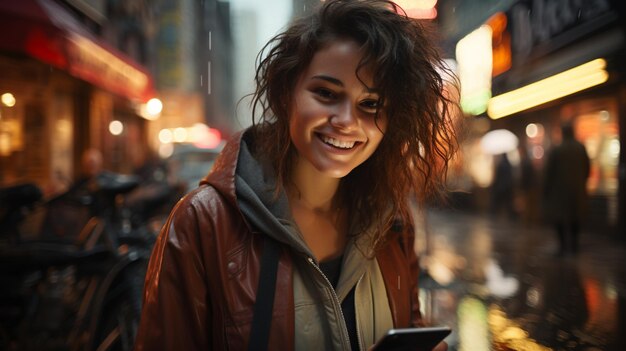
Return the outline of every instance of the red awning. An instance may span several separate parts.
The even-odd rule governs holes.
[[[144,102],[155,95],[152,78],[147,69],[115,49],[102,42],[92,34],[62,6],[51,0],[0,0],[0,50],[23,53],[60,69],[66,70],[72,75],[118,95]]]

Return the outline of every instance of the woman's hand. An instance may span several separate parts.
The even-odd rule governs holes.
[[[447,351],[448,349],[448,345],[445,341],[441,341],[435,348],[434,347],[432,351]]]

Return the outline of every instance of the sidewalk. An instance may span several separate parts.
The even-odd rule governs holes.
[[[622,335],[626,328],[626,247],[606,235],[593,235],[587,232],[581,233],[579,254],[575,256],[558,257],[554,255],[557,249],[556,236],[550,229],[542,226],[527,227],[519,223],[499,220],[458,211],[430,210],[425,217],[421,232],[417,233],[417,247],[425,273],[420,283],[422,308],[425,318],[433,325],[450,325],[455,331],[447,340],[451,350],[626,350]]]

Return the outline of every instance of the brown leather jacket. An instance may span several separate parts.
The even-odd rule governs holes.
[[[146,277],[142,315],[135,346],[135,350],[244,350],[247,346],[258,281],[264,234],[256,232],[247,222],[238,205],[235,188],[235,176],[242,132],[227,144],[210,173],[198,188],[179,201],[162,230],[153,251]],[[413,247],[413,231],[392,232],[393,239],[376,256],[385,285],[394,327],[405,327],[421,325],[417,286],[418,266]],[[275,299],[269,343],[269,349],[289,350],[294,348],[294,291],[293,287],[294,256],[289,247],[283,245],[279,263]]]

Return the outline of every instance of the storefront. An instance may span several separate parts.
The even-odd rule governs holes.
[[[482,118],[489,121],[489,129],[507,129],[514,132],[531,157],[540,178],[543,165],[552,146],[560,142],[560,125],[567,120],[573,122],[576,136],[585,146],[592,162],[591,174],[588,183],[590,199],[588,226],[596,231],[609,232],[624,231],[623,220],[625,208],[624,191],[626,184],[626,161],[620,149],[626,133],[626,110],[624,68],[625,37],[622,11],[616,2],[598,0],[586,2],[522,0],[512,2],[510,7],[493,15],[485,24],[491,36],[491,52],[489,52],[491,83]]]
[[[32,180],[50,192],[67,185],[77,174],[78,161],[83,150],[92,147],[103,151],[106,167],[115,171],[130,171],[131,147],[144,147],[147,121],[140,116],[140,106],[154,95],[152,79],[146,69],[94,36],[65,8],[52,0],[26,0],[17,2],[1,0],[0,5],[0,29],[3,34],[0,38],[0,146],[0,185]]]

